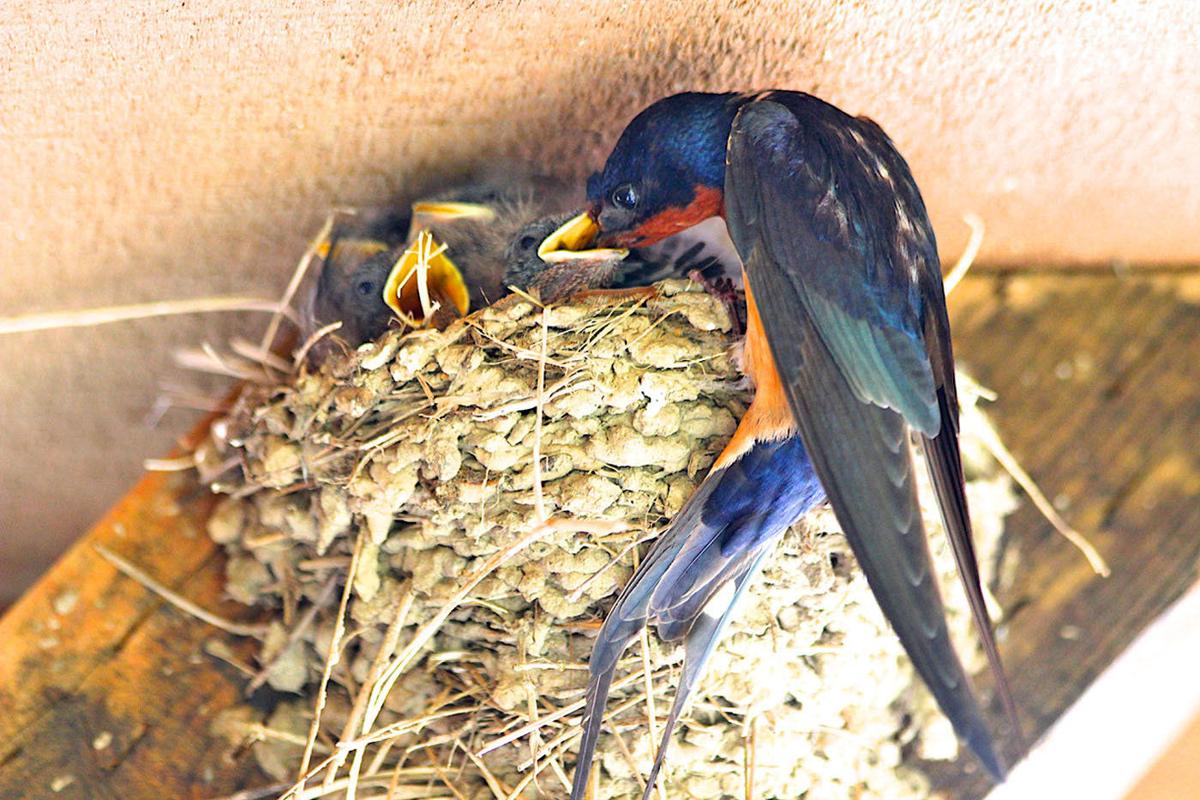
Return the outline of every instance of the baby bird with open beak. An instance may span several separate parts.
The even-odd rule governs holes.
[[[338,220],[326,242],[319,248],[320,266],[301,304],[302,341],[327,324],[342,324],[314,346],[309,360],[319,361],[338,349],[349,350],[381,336],[398,317],[418,325],[443,326],[455,318],[494,301],[507,292],[504,276],[507,252],[511,243],[522,238],[521,228],[535,218],[567,207],[563,186],[550,181],[506,175],[440,192],[414,203],[410,211],[394,209],[371,210]],[[411,277],[423,246],[426,272],[423,288]],[[436,306],[427,320],[425,312]],[[424,304],[419,289],[425,290]]]
[[[654,247],[633,249],[588,247],[594,231],[583,215],[566,213],[547,216],[529,223],[510,244],[504,278],[505,285],[539,290],[543,302],[558,302],[576,293],[594,290],[624,290],[641,288],[667,278],[691,277],[706,286],[729,304],[736,304],[740,280],[740,265],[730,247],[723,247],[720,240],[710,241],[693,232],[675,236]],[[736,329],[741,330],[741,314],[730,311]],[[578,251],[563,248],[584,247]]]
[[[537,292],[542,302],[557,303],[580,291],[614,288],[619,285],[628,251],[621,249],[599,249],[575,251],[558,250],[556,241],[550,238],[575,214],[571,212],[543,217],[526,224],[509,243],[505,258],[504,285]]]
[[[563,225],[574,213],[562,213],[565,195],[557,183],[512,178],[504,183],[485,182],[468,184],[414,203],[409,215],[393,211],[359,214],[338,225],[321,251],[324,261],[304,308],[305,338],[324,325],[341,321],[341,325],[311,349],[310,363],[317,363],[338,349],[351,350],[382,335],[390,326],[401,321],[418,326],[444,327],[456,318],[495,302],[513,287],[537,292],[544,302],[559,302],[579,291],[631,286],[629,276],[643,276],[656,267],[649,261],[624,262],[629,252],[623,249],[569,249],[562,247]],[[418,262],[424,272],[423,286],[417,275]]]

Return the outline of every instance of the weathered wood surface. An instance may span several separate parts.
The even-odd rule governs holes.
[[[1041,734],[1135,635],[1196,580],[1200,553],[1200,468],[1196,448],[1200,425],[1200,308],[1195,304],[1197,279],[1186,274],[1139,280],[1108,276],[1049,276],[1002,274],[978,277],[965,283],[953,298],[952,315],[958,358],[976,378],[1001,395],[989,409],[1007,443],[1026,467],[1108,560],[1114,574],[1106,579],[1096,577],[1080,555],[1060,539],[1028,503],[1009,519],[1008,530],[1020,552],[1020,574],[1016,586],[1000,598],[1010,614],[1003,649],[1028,734]],[[943,767],[932,772],[954,798],[980,798],[988,787],[982,777]]]
[[[242,680],[235,669],[203,652],[207,640],[222,639],[245,659],[249,654],[237,640],[180,613],[105,562],[93,548],[97,543],[138,564],[162,583],[208,609],[235,619],[247,615],[244,607],[221,601],[223,578],[222,558],[203,530],[211,499],[189,479],[179,475],[148,475],[53,567],[0,621],[0,798],[94,798],[132,800],[155,798],[209,798],[227,794],[248,781],[260,782],[250,758],[228,759],[230,747],[209,731],[209,723],[219,712],[241,701]]]
[[[1082,556],[1060,539],[1031,507],[1022,507],[1008,525],[1022,557],[1018,584],[1001,598],[1012,614],[1003,646],[1028,733],[1043,731],[1135,634],[1195,580],[1200,547],[1200,476],[1195,449],[1200,413],[1200,308],[1184,299],[1197,280],[1186,275],[1154,280],[1085,275],[1040,276],[994,273],[971,276],[951,302],[959,360],[1001,397],[989,410],[1017,456],[1110,561],[1114,572],[1108,580],[1094,577]],[[185,476],[149,476],[71,550],[0,623],[0,798],[211,798],[264,782],[245,753],[234,753],[208,729],[211,718],[240,701],[243,679],[235,669],[205,653],[204,643],[220,639],[236,649],[245,644],[181,613],[110,567],[92,549],[98,542],[122,555],[195,602],[230,618],[245,618],[245,610],[221,600],[222,560],[202,531],[208,500]],[[977,773],[943,765],[930,768],[937,782],[951,798],[979,798],[987,785]]]

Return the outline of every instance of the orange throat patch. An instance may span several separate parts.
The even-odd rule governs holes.
[[[628,242],[621,241],[622,246],[647,246],[687,229],[709,218],[722,215],[724,210],[723,192],[714,188],[698,185],[694,189],[694,198],[687,206],[669,208],[653,216],[621,239],[628,238]]]

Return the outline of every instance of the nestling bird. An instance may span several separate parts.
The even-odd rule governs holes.
[[[322,261],[318,275],[301,307],[304,338],[326,324],[341,321],[341,327],[315,345],[310,355],[318,361],[337,348],[337,343],[349,350],[384,334],[399,312],[424,323],[415,281],[405,280],[416,259],[407,254],[419,232],[425,231],[441,254],[430,260],[427,289],[440,308],[430,323],[441,326],[461,315],[494,302],[507,291],[504,273],[510,246],[524,238],[523,228],[532,224],[538,232],[546,225],[537,218],[567,207],[565,188],[558,182],[505,172],[434,194],[412,204],[411,212],[394,209],[370,210],[339,220],[321,251]]]
[[[514,239],[508,251],[504,281],[506,286],[539,290],[542,301],[558,302],[578,292],[593,290],[619,290],[637,288],[671,277],[693,277],[708,286],[729,292],[732,300],[741,283],[741,266],[731,242],[721,243],[719,238],[710,240],[705,232],[684,231],[650,247],[630,251],[623,248],[593,248],[574,250],[565,246],[564,241],[571,241],[576,248],[584,245],[575,235],[584,214],[565,213],[547,216],[529,223]],[[586,223],[581,229],[589,239],[594,234]]]
[[[958,442],[958,408],[950,334],[934,234],[908,166],[881,128],[805,93],[772,91],[751,94],[681,94],[656,102],[640,113],[622,133],[603,170],[588,181],[588,212],[564,225],[576,242],[644,248],[705,221],[725,223],[744,269],[747,310],[746,369],[756,386],[755,399],[705,481],[644,560],[602,626],[590,663],[591,676],[572,798],[583,799],[609,687],[620,655],[645,623],[654,624],[665,638],[686,638],[684,675],[646,792],[648,797],[676,720],[729,613],[725,600],[739,592],[784,529],[826,495],[884,613],[957,733],[996,780],[1005,774],[969,679],[951,643],[921,519],[909,445],[913,433],[921,444],[964,587],[999,690],[1015,727],[1019,724],[985,607],[971,534]]]
[[[562,213],[569,198],[565,187],[556,181],[514,174],[510,171],[437,193],[413,203],[409,213],[393,209],[368,210],[339,221],[330,234],[317,280],[302,307],[305,338],[324,325],[340,320],[342,326],[310,350],[310,361],[319,361],[340,345],[349,350],[381,336],[401,313],[422,322],[423,311],[414,282],[405,280],[417,259],[406,255],[419,231],[427,232],[442,253],[430,260],[429,291],[440,307],[430,323],[441,328],[460,315],[491,304],[508,292],[508,286],[538,290],[545,302],[558,302],[579,290],[639,286],[673,275],[711,276],[714,283],[735,272],[730,268],[732,245],[688,233],[642,251],[629,260],[624,249],[593,249],[583,252],[561,250],[543,260],[543,242],[576,212]]]
[[[407,210],[381,208],[362,211],[354,215],[338,219],[324,245],[318,252],[321,259],[319,272],[300,303],[301,342],[321,327],[334,322],[342,322],[334,336],[318,340],[309,352],[310,363],[318,363],[338,349],[337,340],[350,348],[380,337],[387,329],[393,314],[383,301],[382,292],[391,267],[386,254],[403,243],[408,234],[411,218]]]
[[[555,303],[564,300],[577,292],[618,287],[629,253],[623,249],[555,250],[559,240],[550,240],[550,235],[561,229],[565,222],[578,215],[573,212],[542,217],[529,223],[515,235],[506,252],[503,284],[525,290],[536,290],[542,302]]]
[[[447,255],[459,272],[469,298],[468,307],[460,310],[460,315],[491,304],[508,292],[505,271],[513,246],[528,237],[527,226],[538,232],[537,221],[549,215],[563,212],[570,209],[567,186],[550,179],[509,174],[497,175],[450,190],[414,204],[414,230],[428,230],[439,245],[445,245]]]

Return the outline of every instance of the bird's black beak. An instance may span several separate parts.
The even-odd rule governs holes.
[[[469,291],[462,273],[447,254],[445,246],[437,242],[429,231],[419,231],[392,268],[383,291],[384,302],[407,324],[413,327],[422,327],[430,324],[434,311],[447,306],[459,316],[464,316],[469,310]]]
[[[537,252],[540,259],[546,263],[554,265],[574,261],[623,260],[628,254],[628,250],[621,248],[598,248],[592,247],[600,231],[600,227],[591,211],[584,211],[566,222],[546,238],[539,247]]]

